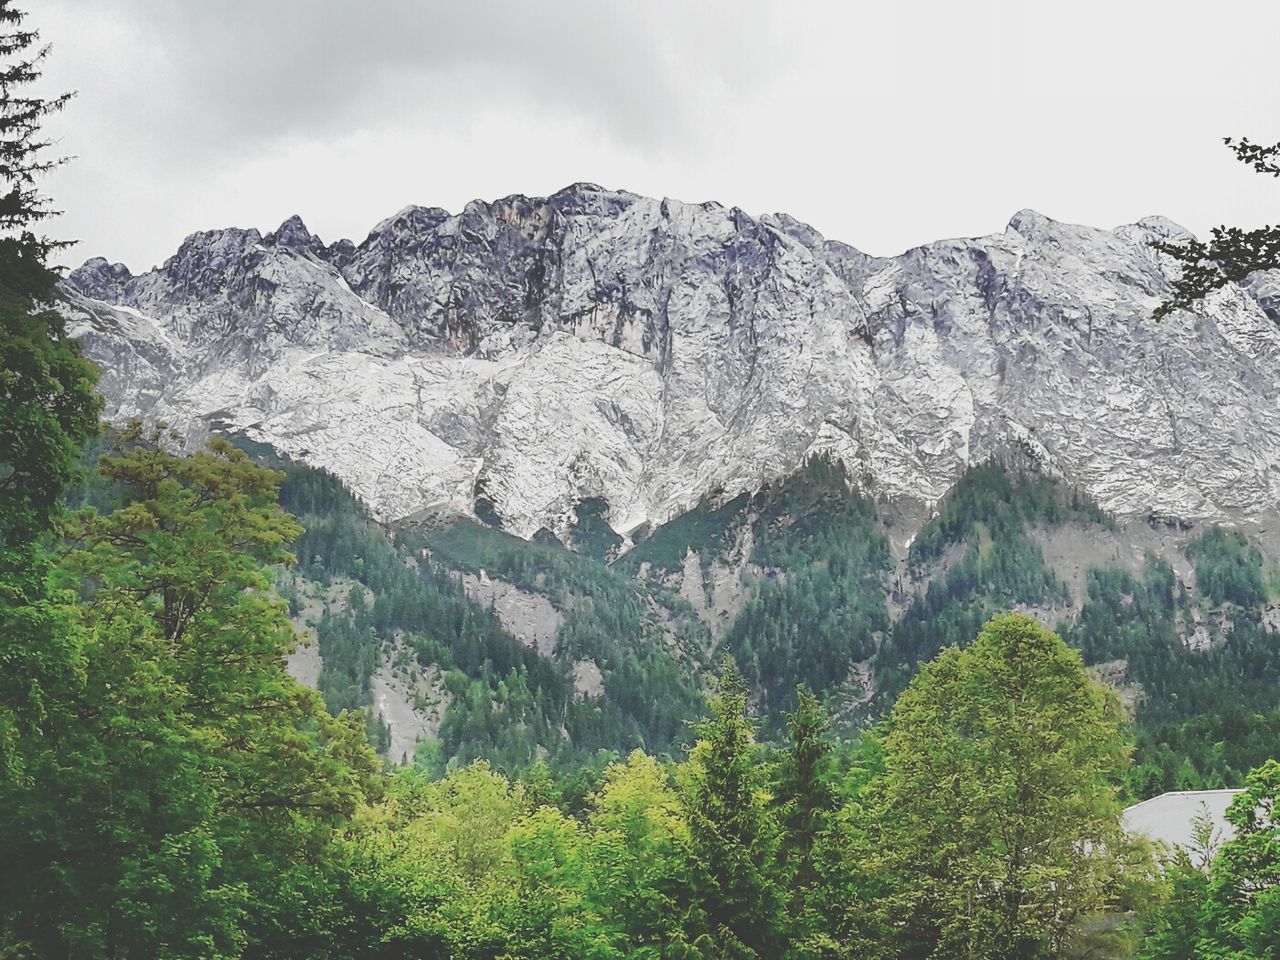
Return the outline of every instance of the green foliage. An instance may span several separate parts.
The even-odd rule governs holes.
[[[823,876],[824,846],[837,826],[836,817],[839,804],[827,714],[817,699],[802,686],[796,693],[797,708],[786,717],[787,742],[775,768],[773,801],[783,836],[782,882],[789,888],[788,905],[790,936],[797,957],[821,952],[830,924],[832,896]]]
[[[452,568],[487,575],[548,597],[565,618],[557,634],[556,660],[563,665],[576,660],[591,660],[600,667],[604,680],[604,698],[598,702],[571,702],[564,710],[573,742],[587,750],[606,748],[625,752],[640,745],[661,752],[682,741],[688,721],[699,714],[702,702],[693,675],[707,643],[704,629],[681,600],[661,591],[649,591],[616,570],[550,542],[531,543],[479,525],[462,522],[403,538],[406,544],[429,549],[433,557]],[[675,651],[667,645],[667,630],[674,631]]]
[[[587,821],[591,836],[588,858],[595,900],[617,917],[619,934],[636,956],[680,955],[671,949],[686,939],[681,922],[692,898],[692,879],[688,853],[689,834],[679,796],[672,783],[671,771],[637,750],[623,763],[612,764],[605,772],[601,789],[592,796]]]
[[[575,520],[571,533],[573,545],[584,555],[599,561],[605,561],[622,542],[622,538],[612,529],[607,520],[608,503],[605,499],[596,497],[580,501],[575,510]]]
[[[1049,606],[1067,603],[1070,591],[1045,564],[1041,549],[1030,535],[1032,528],[1070,522],[1111,526],[1111,521],[1087,498],[1038,475],[1010,474],[996,464],[984,464],[967,470],[946,498],[937,517],[927,523],[911,543],[908,565],[919,577],[950,557],[952,562],[930,578],[927,588],[913,599],[876,656],[880,706],[886,708],[906,684],[915,665],[936,655],[943,648],[968,642],[991,615],[1016,605]]]
[[[800,474],[764,488],[752,501],[753,562],[766,569],[766,575],[725,634],[724,643],[759,697],[763,714],[775,717],[790,704],[797,683],[826,695],[847,681],[855,663],[872,658],[878,638],[890,629],[885,603],[885,573],[891,565],[888,544],[871,503],[851,491],[843,466],[814,457]]]
[[[1213,605],[1230,603],[1243,607],[1252,607],[1266,602],[1267,596],[1262,579],[1262,559],[1260,554],[1239,531],[1228,532],[1214,526],[1186,547],[1186,555],[1195,563],[1196,585],[1201,595]]]
[[[49,48],[38,44],[38,33],[24,26],[25,13],[9,0],[0,0],[0,177],[6,189],[0,199],[0,303],[0,777],[24,776],[18,740],[37,734],[48,717],[62,677],[78,668],[75,640],[60,605],[46,592],[48,558],[42,544],[58,514],[58,496],[79,465],[79,447],[96,432],[100,402],[93,392],[98,370],[82,358],[78,344],[67,335],[62,315],[47,308],[57,277],[44,263],[50,248],[62,245],[31,233],[34,226],[55,213],[35,187],[38,178],[62,161],[45,159],[48,142],[40,137],[41,122],[66,104],[69,94],[46,100],[28,87],[38,79]]]
[[[436,667],[444,674],[449,702],[439,734],[446,763],[464,764],[480,757],[515,775],[545,756],[559,769],[575,768],[601,749],[620,753],[642,746],[661,752],[680,742],[703,705],[691,667],[678,659],[665,643],[665,630],[676,629],[677,650],[697,654],[705,644],[704,629],[676,598],[648,592],[603,564],[551,542],[530,543],[481,525],[463,522],[425,531],[401,531],[393,538],[369,520],[362,507],[333,475],[276,457],[268,447],[241,439],[238,444],[285,473],[281,502],[300,517],[306,529],[297,542],[302,593],[323,597],[324,608],[315,623],[323,667],[319,685],[330,709],[368,708],[372,675],[386,654],[407,645],[424,669]],[[553,659],[524,646],[504,630],[492,609],[468,598],[454,571],[487,574],[549,597],[564,615]],[[585,700],[575,696],[569,671],[574,660],[592,660],[602,669],[604,697]],[[666,613],[661,621],[653,614],[655,600]]]
[[[797,689],[797,706],[786,718],[787,744],[778,761],[774,801],[794,860],[790,873],[798,893],[810,888],[815,880],[813,852],[816,843],[836,805],[836,795],[833,780],[831,746],[827,741],[829,722],[825,711],[818,700],[804,687]]]
[[[50,596],[61,606],[62,639],[74,652],[37,733],[20,742],[25,778],[0,782],[0,805],[7,817],[0,848],[0,928],[41,955],[237,956],[256,921],[270,922],[268,887],[294,866],[312,862],[327,837],[372,791],[373,762],[358,718],[332,717],[283,671],[283,658],[297,641],[285,610],[271,590],[271,565],[290,561],[286,546],[299,529],[274,501],[279,478],[221,440],[191,457],[176,456],[134,430],[123,435],[121,452],[103,457],[100,469],[121,490],[121,504],[108,514],[82,509],[67,521],[67,541]]]
[[[67,335],[63,318],[56,311],[36,308],[39,301],[48,297],[57,278],[37,262],[21,262],[29,254],[12,240],[0,239],[0,474],[0,550],[18,550],[48,530],[57,509],[59,495],[80,465],[80,446],[97,432],[97,416],[102,402],[93,393],[98,371],[81,356],[78,343]]]
[[[1114,786],[1127,757],[1118,727],[1118,708],[1087,675],[1078,654],[1031,618],[1011,613],[991,620],[968,649],[949,648],[920,672],[895,705],[884,742],[885,775],[874,783],[869,803],[868,870],[891,877],[872,907],[879,920],[878,932],[891,956],[979,956],[993,960],[1060,956],[1075,921],[1106,905],[1121,839]]]
[[[670,573],[680,571],[689,550],[710,556],[722,555],[732,544],[728,536],[736,521],[742,519],[751,499],[748,494],[743,493],[714,508],[711,499],[704,499],[694,508],[681,514],[636,543],[621,561],[626,569],[636,573],[645,562],[658,570]]]
[[[1280,954],[1280,761],[1272,759],[1248,774],[1245,791],[1233,801],[1226,814],[1236,834],[1224,843],[1210,862],[1193,863],[1184,853],[1170,867],[1172,894],[1153,921],[1143,946],[1144,960],[1270,960]]]
[[[1065,491],[1056,483],[1038,475],[1018,473],[1012,475],[998,464],[987,463],[968,469],[948,494],[937,517],[926,524],[911,544],[910,561],[918,570],[939,559],[949,546],[963,543],[981,545],[989,538],[992,548],[1015,541],[1031,525],[1057,525],[1072,519],[1109,526],[1111,522],[1097,506],[1077,491]]]
[[[746,686],[731,659],[725,662],[717,694],[711,701],[711,716],[697,724],[698,741],[690,755],[682,791],[694,870],[693,905],[705,918],[705,929],[694,942],[708,957],[747,958],[774,956],[782,941],[783,894],[778,883],[776,856],[780,840],[777,824],[771,811],[762,774],[765,768],[757,762],[753,724],[746,714]]]
[[[68,92],[48,99],[27,88],[41,79],[44,62],[50,52],[50,46],[39,44],[39,32],[25,27],[26,13],[11,0],[0,0],[0,23],[5,29],[0,34],[0,179],[6,184],[7,192],[0,196],[0,230],[9,235],[8,241],[20,248],[24,259],[43,262],[51,250],[70,245],[65,241],[55,241],[32,233],[35,225],[58,214],[35,186],[40,178],[65,162],[66,158],[50,158],[46,153],[53,141],[41,138],[41,125],[46,118],[62,110],[73,96]]]
[[[1149,555],[1140,577],[1115,569],[1088,571],[1088,596],[1076,620],[1063,633],[1089,663],[1126,662],[1129,679],[1141,692],[1136,721],[1137,754],[1125,781],[1128,795],[1139,800],[1164,791],[1239,785],[1246,770],[1275,754],[1280,742],[1275,724],[1260,713],[1273,710],[1280,683],[1280,650],[1276,634],[1262,624],[1257,608],[1234,609],[1229,627],[1206,649],[1189,650],[1182,636],[1191,617],[1190,601],[1168,564]],[[1244,596],[1245,584],[1256,583],[1257,565],[1236,562],[1251,552],[1242,541],[1211,530],[1187,551],[1219,572],[1214,580],[1235,596]]]
[[[1250,712],[1233,703],[1219,704],[1217,711],[1203,713],[1182,723],[1140,726],[1136,732],[1135,764],[1126,779],[1129,795],[1135,802],[1171,790],[1218,789],[1243,785],[1246,772],[1271,758],[1280,757],[1280,710],[1267,713]]]
[[[1172,283],[1172,295],[1156,309],[1154,316],[1158,320],[1179,309],[1190,309],[1206,296],[1232,282],[1240,282],[1256,271],[1280,267],[1280,227],[1266,226],[1254,229],[1220,226],[1212,229],[1209,243],[1191,237],[1174,242],[1160,241],[1153,244],[1155,249],[1178,260],[1182,268],[1181,275]],[[1240,161],[1265,175],[1280,176],[1280,143],[1268,146],[1251,143],[1247,138],[1236,140],[1228,137],[1223,140]]]
[[[17,774],[16,739],[39,725],[60,674],[77,666],[58,610],[45,593],[46,554],[42,545],[59,513],[59,494],[80,466],[80,446],[97,432],[100,403],[93,390],[98,370],[82,358],[78,344],[67,335],[62,315],[40,306],[51,295],[56,276],[41,263],[40,244],[0,237],[0,773]],[[0,142],[5,139],[4,120],[13,104],[7,87],[0,95]],[[0,221],[4,221],[3,201],[0,197]]]
[[[526,648],[504,630],[492,610],[472,602],[450,571],[424,554],[419,539],[408,537],[395,541],[369,519],[361,506],[333,475],[275,457],[271,449],[239,441],[261,458],[280,467],[286,477],[281,488],[281,503],[299,515],[307,529],[298,540],[299,571],[311,582],[311,590],[329,598],[315,626],[323,666],[318,685],[330,709],[367,708],[371,702],[371,677],[381,662],[398,644],[412,650],[423,668],[436,667],[455,678],[440,735],[445,762],[486,757],[512,773],[530,765],[542,751],[562,751],[561,720],[574,709],[570,682],[563,669]]]
[[[602,561],[618,549],[601,500],[580,504],[571,553],[548,535],[528,544],[473,524],[389,538],[334,478],[219,439],[188,457],[171,451],[172,438],[133,427],[90,447],[98,477],[71,489],[79,449],[95,432],[94,378],[56,316],[33,309],[52,289],[41,259],[51,244],[28,229],[51,212],[31,184],[44,169],[37,122],[66,101],[14,97],[42,61],[10,0],[0,0],[0,119],[1,224],[22,233],[0,241],[0,451],[0,956],[24,957],[560,959],[564,960],[974,956],[1028,960],[1060,950],[1093,955],[1104,938],[1079,921],[1101,905],[1129,912],[1146,865],[1120,835],[1114,789],[1125,757],[1113,706],[1058,639],[1024,616],[994,619],[967,650],[948,649],[908,687],[886,728],[849,743],[832,740],[820,698],[790,685],[803,679],[830,696],[889,629],[883,596],[889,549],[872,505],[853,494],[840,466],[813,459],[796,478],[664,527],[613,570]],[[1274,716],[1197,712],[1236,669],[1254,706],[1274,689],[1273,638],[1258,622],[1261,562],[1242,539],[1216,532],[1191,548],[1203,594],[1232,608],[1233,627],[1197,681],[1169,645],[1185,602],[1158,564],[1138,579],[1096,574],[1077,639],[1093,656],[1129,655],[1147,687],[1179,694],[1151,751],[1184,758],[1198,776],[1232,776],[1275,743]],[[899,679],[992,604],[1052,602],[1062,594],[1027,534],[1030,525],[1102,519],[1086,501],[1038,481],[974,472],[912,550],[919,570],[958,546],[966,555],[894,630],[882,668]],[[1280,765],[1261,763],[1229,814],[1238,832],[1206,874],[1182,864],[1147,945],[1150,957],[1275,958],[1280,919],[1275,815]],[[622,571],[676,571],[690,548],[716,556],[747,531],[766,576],[728,637],[768,711],[793,702],[782,750],[758,744],[746,683],[729,659],[687,759],[680,764],[633,749],[677,749],[703,706],[696,684],[711,639],[685,602]],[[379,772],[367,742],[386,750],[391,731],[366,709],[373,672],[387,655],[418,658],[450,698],[438,739],[419,744],[412,767]],[[548,597],[564,617],[552,658],[525,648],[464,591],[455,573],[482,570]],[[300,687],[283,668],[298,639],[291,617],[311,619],[324,662],[319,694]],[[569,667],[591,660],[605,677],[602,700],[575,696]],[[928,610],[944,622],[926,634]]]

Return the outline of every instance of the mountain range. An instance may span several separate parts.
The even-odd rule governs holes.
[[[1214,295],[1200,311],[1152,320],[1175,266],[1151,245],[1187,234],[1160,217],[1108,231],[1059,223],[1031,211],[1018,212],[1000,235],[930,243],[889,259],[867,256],[784,215],[753,217],[733,207],[659,200],[578,183],[544,200],[519,196],[468,204],[461,213],[411,206],[376,225],[363,242],[322,243],[294,216],[270,234],[235,228],[193,233],[161,267],[135,276],[123,265],[92,258],[63,282],[74,331],[103,369],[109,419],[162,418],[198,439],[210,428],[238,431],[341,478],[383,522],[490,513],[514,535],[566,534],[584,501],[604,501],[609,525],[625,537],[673,518],[707,497],[729,498],[787,474],[816,452],[840,460],[860,490],[876,500],[937,502],[966,469],[991,457],[1018,456],[1085,492],[1113,515],[1195,521],[1257,519],[1280,500],[1280,277],[1268,273]]]

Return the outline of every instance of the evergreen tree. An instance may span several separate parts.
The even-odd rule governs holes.
[[[826,739],[829,722],[823,705],[802,685],[796,692],[796,709],[786,716],[787,745],[777,766],[774,802],[779,813],[790,877],[796,897],[801,897],[815,882],[813,854],[815,844],[836,806],[836,796],[830,773],[831,748]]]
[[[43,62],[50,52],[50,46],[39,44],[39,32],[25,27],[26,14],[13,0],[0,0],[0,179],[7,185],[7,192],[0,196],[0,232],[14,239],[29,262],[42,262],[50,250],[68,244],[32,234],[32,227],[58,214],[36,187],[38,179],[67,160],[46,155],[51,142],[41,136],[42,123],[52,114],[63,109],[72,96],[69,92],[50,98],[30,95],[30,87],[41,75]]]
[[[754,724],[747,714],[746,686],[732,659],[726,658],[716,694],[710,699],[711,716],[696,725],[697,742],[689,757],[683,793],[694,873],[693,929],[705,928],[693,943],[709,957],[742,960],[775,956],[782,942],[784,894],[777,882],[778,829],[770,807],[754,737]]]
[[[7,192],[0,196],[0,777],[23,777],[18,738],[35,734],[61,684],[76,667],[76,642],[44,589],[48,562],[41,545],[58,511],[58,497],[79,463],[81,445],[96,432],[100,402],[92,392],[98,371],[81,357],[78,344],[67,336],[61,314],[44,308],[58,277],[43,264],[52,242],[34,236],[32,226],[53,213],[34,187],[37,178],[58,162],[41,159],[47,143],[39,138],[40,121],[66,104],[67,95],[49,100],[25,95],[49,49],[45,46],[29,54],[38,37],[23,27],[24,14],[9,0],[0,0],[0,177]]]
[[[829,890],[825,889],[817,861],[822,857],[817,848],[835,826],[834,819],[838,801],[833,781],[831,744],[826,740],[829,722],[823,705],[804,686],[796,690],[796,708],[785,719],[787,742],[776,766],[774,780],[774,801],[782,830],[783,878],[789,886],[788,937],[793,957],[820,956],[819,946],[830,941],[825,932]]]

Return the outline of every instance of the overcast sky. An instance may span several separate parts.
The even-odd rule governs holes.
[[[717,200],[755,214],[783,210],[866,252],[888,255],[933,239],[998,231],[1019,208],[1032,207],[1056,219],[1110,226],[1160,212],[1201,233],[1220,221],[1251,225],[1280,221],[1280,182],[1250,173],[1220,143],[1225,134],[1280,141],[1280,3],[1273,0],[1042,0],[909,2],[710,0],[26,0],[31,22],[53,46],[46,88],[80,92],[51,130],[77,159],[46,183],[64,215],[53,232],[82,240],[63,260],[102,255],[141,271],[163,260],[193,230],[232,225],[270,229],[295,212],[326,240],[363,237],[374,223],[411,202],[458,210],[469,198],[548,194],[576,180],[690,201]]]

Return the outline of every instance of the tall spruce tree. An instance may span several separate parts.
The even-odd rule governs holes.
[[[51,297],[58,276],[44,264],[50,250],[67,244],[34,234],[35,227],[57,213],[37,187],[38,179],[66,160],[46,156],[51,143],[41,137],[41,122],[64,107],[72,94],[46,98],[27,94],[51,48],[39,45],[39,33],[25,27],[26,14],[10,0],[0,0],[0,176],[5,192],[0,198],[0,393],[0,544],[9,549],[32,541],[48,528],[60,491],[78,464],[80,446],[96,429],[99,403],[93,393],[97,370],[81,358],[77,344],[68,338],[60,314],[37,308]]]
[[[796,896],[802,895],[814,882],[813,854],[815,843],[836,805],[836,796],[829,772],[831,749],[826,739],[829,724],[825,708],[802,684],[796,691],[797,706],[786,718],[787,747],[779,760],[776,776],[775,803],[780,815],[790,874]]]
[[[24,26],[24,14],[9,0],[0,0],[0,178],[5,192],[0,201],[0,777],[22,777],[19,738],[37,732],[49,699],[77,661],[76,644],[45,591],[46,558],[41,543],[51,530],[62,489],[78,468],[82,444],[96,432],[100,403],[93,390],[98,371],[80,355],[78,344],[67,336],[62,316],[46,307],[58,277],[43,262],[55,242],[32,232],[54,212],[35,186],[37,179],[61,161],[44,157],[49,144],[39,134],[41,121],[64,106],[70,95],[46,99],[24,94],[39,75],[49,47],[38,47],[38,34]]]
[[[68,92],[49,98],[29,95],[30,86],[41,76],[42,66],[50,52],[50,45],[41,44],[38,31],[26,27],[26,13],[11,0],[0,0],[0,75],[0,178],[5,182],[6,191],[0,198],[0,232],[14,237],[33,260],[42,262],[51,249],[68,245],[67,241],[54,240],[33,233],[37,225],[57,215],[49,199],[38,190],[38,179],[69,159],[47,153],[53,143],[42,135],[42,124],[49,116],[62,110],[74,94]]]
[[[747,714],[746,684],[731,658],[726,658],[716,695],[710,699],[711,716],[696,725],[697,743],[691,752],[683,794],[694,873],[694,928],[705,928],[694,944],[708,957],[726,960],[752,960],[779,955],[783,931],[783,892],[778,882],[777,857],[780,834],[767,797],[763,766],[758,762],[754,723]]]

